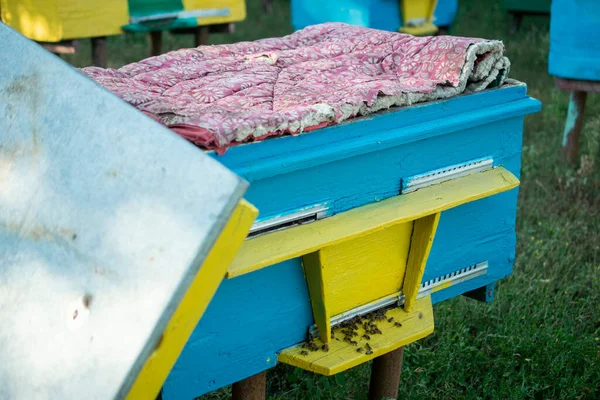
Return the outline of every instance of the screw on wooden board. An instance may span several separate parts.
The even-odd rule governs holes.
[[[232,386],[232,400],[264,400],[266,397],[266,371],[257,374],[235,383]]]
[[[404,347],[375,358],[372,365],[368,399],[373,400],[396,399],[398,395]]]

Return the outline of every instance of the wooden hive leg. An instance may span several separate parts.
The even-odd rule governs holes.
[[[566,123],[563,136],[562,151],[562,155],[564,160],[572,163],[576,163],[578,158],[580,137],[583,126],[585,102],[586,102],[587,92],[583,91],[573,91],[571,94]]]
[[[263,0],[263,7],[264,9],[267,13],[271,13],[272,11],[272,0]]]
[[[195,45],[196,47],[209,44],[209,27],[207,26],[199,26],[195,29],[194,33]]]
[[[107,64],[107,37],[91,37],[92,59],[92,65],[99,67],[106,68]]]
[[[162,31],[153,31],[149,33],[150,41],[150,48],[151,56],[157,56],[161,54],[162,52]]]
[[[266,399],[266,370],[253,376],[247,378],[232,385],[232,400],[262,400]]]
[[[522,23],[523,17],[523,13],[515,11],[510,11],[512,12],[509,12],[511,16],[511,20],[510,33],[512,34],[516,34],[520,29]]]
[[[369,390],[368,400],[376,400],[397,399],[401,374],[404,346],[400,348],[378,357],[373,360]]]

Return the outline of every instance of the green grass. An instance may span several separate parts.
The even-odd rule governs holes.
[[[513,37],[509,35],[509,18],[502,10],[500,1],[461,0],[459,12],[452,34],[503,40],[513,65],[510,76],[528,83],[530,95],[542,101],[544,110],[526,118],[524,132],[522,180],[517,224],[518,246],[513,276],[498,283],[495,302],[484,304],[460,297],[435,306],[435,334],[406,348],[400,394],[401,399],[447,398],[458,399],[495,398],[510,399],[600,399],[600,96],[589,95],[579,165],[575,167],[566,166],[560,159],[561,138],[568,104],[568,94],[554,88],[553,78],[548,75],[549,20],[546,16],[525,18],[521,31]],[[269,394],[271,399],[366,399],[369,376],[368,364],[330,378],[321,377],[281,365],[269,371]],[[235,35],[213,35],[213,44],[284,35],[291,32],[288,1],[274,0],[274,14],[266,15],[261,11],[261,0],[248,0],[248,19],[238,25]],[[110,67],[118,67],[148,56],[144,35],[128,35],[109,39]],[[165,36],[165,51],[192,46],[192,37]],[[89,63],[89,48],[85,42],[82,53],[65,58],[79,67]],[[230,388],[224,388],[201,398],[205,399],[230,399]]]

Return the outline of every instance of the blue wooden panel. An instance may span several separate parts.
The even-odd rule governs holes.
[[[600,2],[596,0],[553,0],[551,11],[550,45],[549,62],[549,73],[562,78],[599,81],[600,75]]]
[[[487,156],[494,157],[496,165],[503,165],[508,157],[520,157],[522,118],[511,118],[500,124],[489,124],[444,135],[433,136],[425,140],[410,142],[404,145],[339,160],[281,175],[253,181],[246,195],[247,199],[259,208],[259,220],[316,204],[325,203],[329,205],[333,214],[397,195],[400,191],[401,179],[409,176]],[[376,141],[391,132],[378,132],[374,123],[369,133],[370,141]],[[244,178],[249,179],[252,174],[248,169],[239,169],[224,163]],[[353,140],[342,141],[346,149],[354,146]],[[519,166],[507,168],[518,176]],[[403,129],[396,129],[392,132],[399,136],[403,133]],[[367,140],[362,136],[358,141]],[[344,153],[343,147],[339,152]]]
[[[317,203],[329,203],[333,214],[399,194],[402,178],[482,157],[494,157],[494,165],[502,165],[519,177],[524,114],[539,110],[540,103],[526,96],[525,86],[515,86],[398,110],[293,137],[286,137],[232,148],[224,155],[215,158],[252,183],[246,198],[258,207],[262,218],[278,215]],[[224,282],[187,345],[165,385],[164,399],[189,399],[252,375],[274,366],[277,352],[302,340],[313,318],[300,259],[295,259]],[[490,263],[487,274],[434,294],[433,299],[438,302],[488,284],[509,274],[514,260],[516,203],[518,193],[517,189],[443,212],[424,279],[431,279],[486,260]]]
[[[354,25],[389,31],[397,31],[402,25],[402,15],[400,7],[400,0],[330,0],[325,2],[318,0],[291,0],[292,25],[296,31],[311,25],[327,22],[342,22]],[[439,0],[434,14],[436,26],[451,26],[456,14],[458,5],[458,0]]]
[[[297,259],[284,262],[235,279],[223,281],[215,296],[185,347],[163,388],[163,399],[191,399],[267,369],[275,365],[277,359],[276,352],[306,338],[307,327],[313,323],[309,297],[300,261]]]

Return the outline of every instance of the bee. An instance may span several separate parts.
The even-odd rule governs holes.
[[[352,340],[351,339],[349,343],[353,345],[357,346],[358,344],[356,341]]]
[[[305,350],[302,350],[300,354],[304,356],[310,355],[309,354],[309,352]]]
[[[345,342],[349,342],[349,343],[353,341],[349,338],[351,337],[346,336],[344,339]]]
[[[396,322],[393,324],[397,327],[402,327],[402,323],[398,322]]]
[[[420,320],[421,319],[423,318],[423,313],[421,312],[420,311],[418,316]]]
[[[363,353],[364,349],[362,347],[358,347],[356,351],[359,353]]]
[[[390,321],[390,323],[394,321],[394,317],[390,317],[388,320],[389,323]]]
[[[329,351],[329,347],[328,344],[324,344],[321,346],[321,350],[325,352],[328,352]]]
[[[373,351],[371,350],[367,350],[365,354],[368,355],[373,354]]]
[[[363,334],[362,337],[363,338],[367,340],[370,340],[371,339],[369,335],[365,334]]]
[[[369,343],[366,343],[365,348],[368,350],[372,350],[372,348]]]

